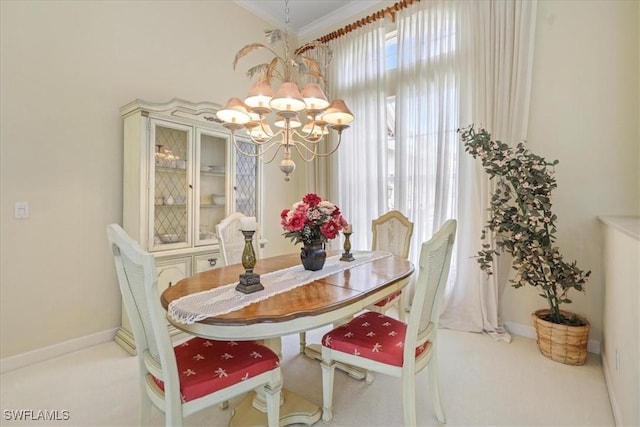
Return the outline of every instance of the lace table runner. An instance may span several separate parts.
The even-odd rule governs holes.
[[[301,265],[296,266],[260,275],[261,282],[265,289],[251,294],[244,294],[235,289],[238,282],[231,283],[217,288],[181,297],[171,302],[168,307],[168,315],[175,321],[185,324],[192,324],[206,318],[225,314],[245,307],[255,302],[261,301],[273,296],[337,273],[375,260],[391,256],[391,253],[382,251],[368,252],[354,251],[355,262],[344,262],[339,260],[341,254],[327,258],[324,268],[318,271],[308,271]]]

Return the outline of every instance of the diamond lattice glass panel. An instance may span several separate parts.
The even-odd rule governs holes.
[[[188,139],[189,135],[187,131],[161,126],[155,126],[155,135],[156,154],[155,165],[155,202],[154,233],[163,244],[182,242],[186,242],[188,225],[186,204],[187,198],[187,170],[186,166]]]
[[[236,157],[236,211],[240,212],[248,216],[256,216],[256,189],[257,161],[255,157],[251,157],[238,153]],[[256,145],[238,140],[237,143],[243,151],[254,154],[256,151]]]

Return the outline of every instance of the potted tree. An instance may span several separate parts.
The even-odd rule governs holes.
[[[477,257],[481,269],[491,275],[494,258],[502,253],[510,254],[515,275],[510,281],[513,287],[518,288],[528,285],[536,287],[540,290],[539,295],[547,301],[548,308],[539,310],[532,314],[539,348],[544,355],[556,361],[574,365],[585,364],[590,325],[587,319],[581,316],[561,309],[561,305],[570,303],[569,291],[574,290],[582,292],[591,272],[580,270],[576,261],[566,262],[555,243],[556,218],[551,209],[551,191],[557,187],[553,168],[559,161],[550,162],[528,150],[522,142],[513,148],[499,141],[494,141],[486,130],[469,127],[458,130],[466,151],[474,157],[480,159],[485,170],[495,184],[489,210],[489,218],[482,232],[481,239],[488,241],[489,234],[494,237],[495,245],[485,242]]]

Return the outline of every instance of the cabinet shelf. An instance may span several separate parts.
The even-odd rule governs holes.
[[[201,175],[204,176],[220,177],[224,177],[227,175],[223,172],[217,172],[205,171],[201,171]]]
[[[158,166],[156,164],[155,169],[156,172],[171,173],[178,173],[182,174],[186,173],[186,169],[184,168],[174,168],[170,167]]]
[[[201,203],[200,208],[224,208],[225,206],[225,205],[207,204],[202,204]]]

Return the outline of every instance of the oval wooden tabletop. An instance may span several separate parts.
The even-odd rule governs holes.
[[[394,291],[393,287],[412,274],[414,269],[411,262],[403,258],[393,255],[348,269],[271,297],[230,313],[202,320],[200,323],[215,325],[247,325],[255,323],[278,323],[305,316],[315,316],[353,304],[375,294],[384,294],[385,289],[389,288],[389,293]],[[239,274],[244,273],[244,269],[240,263],[206,271],[181,280],[164,291],[161,297],[162,305],[166,309],[171,301],[187,295],[211,289],[238,281]],[[258,275],[301,264],[299,253],[295,253],[257,260],[254,270]],[[326,256],[340,254],[334,251]]]

